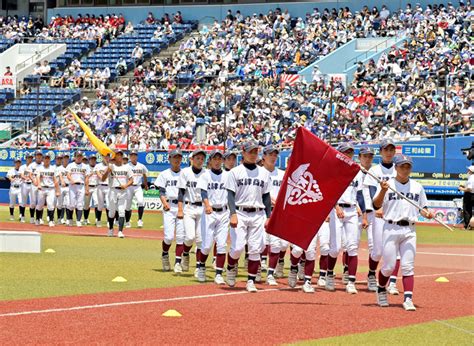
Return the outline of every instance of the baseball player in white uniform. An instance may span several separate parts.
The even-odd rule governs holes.
[[[67,177],[67,167],[69,163],[69,154],[64,154],[61,161],[61,166],[56,167],[57,178],[60,189],[60,194],[56,200],[57,216],[57,224],[65,224],[66,221],[64,219],[66,209],[69,205],[69,181]]]
[[[106,219],[108,216],[108,207],[109,203],[108,200],[110,191],[109,186],[109,179],[102,180],[103,175],[107,169],[110,162],[110,155],[106,155],[102,157],[102,162],[98,163],[94,168],[94,170],[98,177],[99,181],[99,185],[97,189],[97,196],[96,219],[96,226],[101,227],[102,212],[106,207]]]
[[[8,171],[6,176],[10,183],[9,196],[9,201],[10,221],[14,221],[14,209],[16,202],[20,207],[22,204],[22,197],[21,188],[22,180],[20,170],[21,160],[16,158],[14,167]]]
[[[474,165],[470,165],[472,166],[467,167],[467,173],[468,177],[466,185],[460,183],[458,190],[464,193],[463,198],[463,219],[464,229],[466,230],[474,228],[474,218],[472,217],[473,213],[472,214],[473,209],[472,202],[474,202]]]
[[[58,174],[55,166],[51,166],[51,159],[48,153],[44,155],[44,163],[37,171],[37,178],[36,185],[38,189],[38,202],[36,208],[36,225],[40,225],[40,221],[43,216],[43,209],[46,202],[48,216],[49,218],[49,227],[55,227],[54,218],[54,211],[56,203],[56,197],[60,195],[60,191],[58,181]]]
[[[386,286],[395,267],[398,253],[400,254],[401,268],[403,278],[404,298],[403,308],[408,311],[415,311],[416,307],[413,303],[414,273],[414,264],[416,252],[416,237],[415,224],[420,213],[427,219],[433,218],[433,213],[426,208],[427,200],[424,188],[417,182],[409,178],[413,163],[410,157],[402,155],[397,155],[394,160],[396,172],[396,177],[386,181],[382,181],[376,192],[373,202],[375,208],[383,208],[384,213],[383,218],[384,222],[383,231],[383,253],[382,257],[383,263],[378,276],[377,303],[383,307],[389,306]],[[390,187],[420,207],[421,211],[388,188]]]
[[[85,197],[89,192],[88,182],[90,171],[89,166],[83,162],[83,154],[80,150],[75,153],[75,161],[71,163],[67,166],[67,177],[69,181],[69,205],[66,211],[67,215],[67,225],[72,226],[73,213],[75,209],[76,212],[76,226],[81,228],[82,224],[81,220],[83,212]]]
[[[269,219],[271,211],[271,202],[268,172],[265,168],[257,166],[259,147],[257,143],[250,141],[243,145],[243,163],[231,170],[227,180],[226,187],[228,191],[228,203],[230,211],[231,241],[231,247],[228,255],[227,282],[230,287],[235,286],[238,260],[247,242],[249,255],[248,266],[248,277],[246,287],[247,292],[257,292],[255,281],[260,263],[260,255],[265,246],[265,234],[264,229]]]
[[[38,198],[37,200],[38,194],[38,189],[36,185],[37,179],[37,170],[42,166],[43,156],[42,152],[39,150],[35,152],[35,160],[29,167],[30,174],[30,178],[32,182],[32,186],[31,186],[29,198],[30,202],[30,217],[31,215],[30,223],[33,224],[36,222],[34,217],[36,209]],[[40,218],[40,224],[43,224],[43,220]]]
[[[131,167],[133,174],[133,184],[128,188],[129,195],[126,208],[126,228],[131,228],[132,205],[133,199],[136,199],[138,210],[138,215],[137,228],[142,228],[143,227],[144,201],[143,191],[142,184],[144,189],[148,191],[148,182],[147,178],[148,170],[142,163],[138,162],[138,152],[133,150],[130,154],[130,162],[127,164]]]
[[[167,169],[159,174],[154,183],[160,192],[160,197],[163,207],[163,218],[164,238],[162,244],[162,264],[164,272],[171,270],[169,256],[169,250],[176,235],[175,262],[174,273],[182,273],[181,260],[184,248],[184,231],[183,220],[177,218],[178,206],[178,200],[179,190],[178,185],[181,172],[182,152],[179,150],[171,150],[167,156],[171,166]]]
[[[115,234],[113,229],[116,212],[118,211],[119,218],[118,223],[118,238],[124,238],[123,230],[125,222],[125,213],[128,191],[128,187],[133,184],[133,174],[130,166],[123,163],[123,152],[120,150],[115,153],[114,163],[110,164],[102,176],[102,181],[105,181],[108,177],[110,190],[109,195],[108,232],[108,236],[111,237]]]
[[[328,260],[328,267],[326,281],[326,290],[331,291],[335,291],[334,270],[337,258],[342,248],[344,238],[347,253],[348,277],[348,282],[346,286],[346,292],[352,294],[356,294],[357,290],[355,286],[356,275],[358,263],[358,252],[360,236],[359,223],[359,218],[365,210],[362,191],[363,181],[363,174],[359,171],[358,173],[339,199],[336,205],[331,212],[330,217],[330,248]],[[354,149],[351,143],[341,143],[337,148],[337,150],[352,159],[354,154]]]
[[[199,266],[201,246],[201,218],[203,214],[203,205],[200,191],[197,187],[197,183],[200,177],[204,172],[203,166],[206,158],[206,153],[202,150],[198,149],[193,152],[191,156],[192,166],[184,168],[181,173],[178,185],[179,189],[178,202],[178,210],[177,217],[183,219],[185,235],[181,266],[183,271],[189,271],[189,252],[194,242],[196,242],[196,261]],[[196,267],[195,277],[198,271]]]
[[[368,238],[372,240],[372,247],[369,251],[369,256],[368,291],[376,291],[377,287],[377,283],[375,274],[379,262],[382,256],[382,248],[383,244],[382,239],[384,222],[382,209],[376,210],[373,206],[372,200],[379,185],[378,181],[367,173],[363,183],[366,188],[362,190],[366,194],[364,198],[366,205],[366,209],[375,210],[375,212],[367,214],[367,222],[373,226],[368,230]],[[382,159],[381,163],[372,167],[368,172],[380,179],[386,181],[395,176],[396,172],[393,164],[393,160],[396,150],[394,142],[390,139],[383,139],[380,144],[380,154]],[[390,279],[390,283],[388,288],[388,292],[395,295],[399,293],[396,284],[396,279],[400,261],[398,260],[393,273]]]
[[[206,262],[213,245],[214,239],[216,244],[216,273],[214,281],[217,285],[226,284],[222,275],[225,262],[227,240],[229,225],[229,211],[227,205],[227,197],[226,180],[229,173],[222,170],[223,154],[217,150],[213,150],[209,155],[209,169],[204,172],[199,178],[197,186],[200,190],[205,212],[204,217],[205,220],[202,226],[202,243],[198,271],[198,279],[201,283],[206,281]]]
[[[278,159],[279,151],[276,147],[270,145],[263,148],[263,167],[269,172],[269,185],[272,207],[275,205],[284,175],[284,171],[276,168],[276,163]],[[266,244],[269,245],[269,259],[268,263],[266,283],[271,286],[276,286],[277,284],[274,276],[277,266],[281,272],[281,276],[283,275],[284,259],[280,260],[280,254],[281,252],[285,253],[288,246],[288,242],[273,235],[266,234]]]
[[[25,212],[26,204],[30,195],[32,184],[31,175],[30,177],[31,170],[31,166],[33,159],[33,155],[30,153],[26,153],[26,160],[25,164],[21,165],[19,170],[22,181],[21,186],[21,201],[19,209],[20,209],[20,222],[25,223]],[[31,209],[30,211],[30,217],[31,215]],[[34,212],[33,215],[34,217]]]
[[[98,190],[100,182],[99,177],[95,168],[97,164],[97,159],[96,154],[91,154],[89,157],[89,178],[88,180],[89,194],[85,196],[84,207],[84,224],[90,224],[89,217],[90,212],[90,208],[93,206],[95,210],[95,223],[97,226],[98,218],[97,220],[98,214]]]

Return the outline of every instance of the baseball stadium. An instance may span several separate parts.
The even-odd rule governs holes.
[[[474,236],[474,115],[473,51],[474,7],[469,0],[368,1],[154,0],[1,0],[0,17],[0,344],[67,344],[332,345],[472,345],[474,341]]]

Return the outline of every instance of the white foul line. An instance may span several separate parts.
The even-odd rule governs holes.
[[[436,322],[446,326],[450,328],[455,329],[461,331],[470,335],[474,335],[474,332],[468,330],[454,325],[446,322],[447,321],[437,320],[433,320]]]
[[[158,303],[176,301],[180,301],[211,298],[235,295],[247,294],[250,292],[244,291],[238,291],[236,292],[231,292],[211,294],[194,296],[163,298],[150,300],[132,301],[87,305],[64,308],[58,308],[41,310],[37,310],[6,313],[0,314],[0,317],[8,317],[25,315],[44,314],[58,312],[78,311],[83,310],[103,308],[122,306]],[[459,272],[452,272],[421,275],[416,275],[415,278],[426,277],[432,277],[444,275],[451,275],[473,273],[473,271],[461,271]],[[294,288],[264,289],[258,291],[259,293],[266,292],[284,291],[297,289],[301,287]],[[356,283],[363,283],[367,281],[359,281]]]
[[[474,257],[474,254],[464,254],[446,253],[428,252],[423,252],[417,251],[416,254],[429,255],[447,256],[451,256],[466,257]]]

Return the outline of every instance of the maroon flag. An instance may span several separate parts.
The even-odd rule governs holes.
[[[277,200],[270,219],[267,232],[286,240],[306,250],[322,224],[343,193],[360,169],[358,164],[336,150],[304,128],[300,127],[297,131],[297,134],[293,149],[278,196]]]

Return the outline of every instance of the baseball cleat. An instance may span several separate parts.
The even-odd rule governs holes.
[[[288,275],[288,284],[291,288],[295,288],[297,283],[297,271],[291,270]]]
[[[326,285],[326,277],[324,276],[320,276],[318,280],[317,285],[320,287],[325,287]]]
[[[278,284],[275,279],[273,275],[268,275],[266,279],[266,283],[270,286],[277,286]]]
[[[407,298],[403,304],[403,308],[407,311],[416,311],[416,307],[415,306],[413,303],[412,299],[408,298]]]
[[[335,291],[335,276],[333,275],[327,275],[326,278],[326,282],[325,289],[328,291]]]
[[[251,293],[256,293],[258,291],[253,280],[248,280],[246,286],[246,290]]]
[[[114,235],[114,230],[113,229],[109,229],[107,235],[109,237],[113,237]]]
[[[38,220],[36,220],[35,223],[36,226],[39,226],[40,225],[40,221]]]
[[[187,256],[182,256],[182,260],[181,265],[182,269],[184,272],[188,272],[189,270],[189,255]]]
[[[345,272],[343,272],[342,276],[342,280],[343,284],[348,284],[349,282],[349,275],[347,271]]]
[[[278,262],[278,263],[275,270],[275,277],[278,278],[282,278],[284,275],[284,262]]]
[[[131,222],[126,222],[125,224],[125,228],[131,228]]]
[[[399,292],[397,288],[396,283],[392,282],[391,282],[388,287],[387,290],[390,295],[399,295]]]
[[[21,223],[25,223],[25,218],[23,217],[21,217],[20,220]]]
[[[35,220],[32,216],[32,218],[30,218],[30,224],[35,224]]]
[[[90,225],[90,221],[88,219],[84,219],[86,220],[83,220],[83,225]]]
[[[261,271],[262,272],[266,272],[268,268],[267,263],[267,261],[266,260],[262,260],[261,263],[260,267]]]
[[[120,238],[124,238],[125,237],[122,231],[119,231],[118,234],[119,239]]]
[[[194,278],[199,278],[199,268],[196,268],[193,275],[194,275]]]
[[[306,262],[302,261],[298,264],[298,270],[297,274],[298,280],[302,280],[301,281],[305,279],[304,268],[305,270],[305,263]]]
[[[302,287],[303,292],[306,293],[314,293],[315,291],[314,287],[312,286],[310,281],[306,281]]]
[[[228,268],[226,272],[227,283],[230,287],[234,287],[236,282],[236,272],[235,267],[229,270]]]
[[[369,275],[367,279],[367,285],[368,291],[376,292],[377,290],[377,281],[375,275]]]
[[[40,225],[43,225],[44,223],[43,219],[40,219],[39,222]]]
[[[14,216],[10,216],[9,220],[11,221],[15,221],[15,220]]]
[[[67,223],[66,220],[62,219],[61,220],[61,224],[64,225]]]
[[[164,271],[170,271],[171,267],[170,266],[169,256],[167,254],[166,256],[162,256],[162,266]]]
[[[225,284],[224,278],[223,278],[221,274],[217,274],[214,279],[214,281],[217,285],[221,285]]]
[[[358,292],[355,286],[354,282],[349,281],[346,286],[346,292],[350,294],[357,294]]]
[[[100,221],[96,221],[96,227],[99,228],[101,227],[101,222]]]
[[[384,291],[376,293],[377,299],[377,304],[381,307],[387,307],[389,306],[388,299],[387,291],[384,290]]]
[[[137,226],[138,228],[142,228],[143,226],[143,221],[142,220],[138,220],[137,222]]]
[[[54,221],[49,221],[49,227],[55,227],[55,225]]]
[[[182,273],[183,269],[182,271],[182,267],[180,263],[176,263],[174,267],[174,273],[178,274]]]
[[[260,268],[258,268],[255,280],[255,282],[260,283],[262,278],[261,275],[261,266],[258,267]]]
[[[76,224],[77,227],[82,227],[82,223],[79,221],[77,221]]]
[[[197,275],[198,273],[198,281],[203,283],[206,282],[206,269],[205,267],[201,267],[196,270],[198,270]]]

